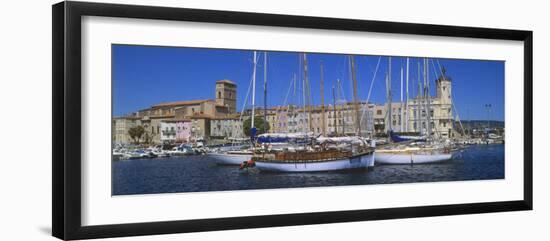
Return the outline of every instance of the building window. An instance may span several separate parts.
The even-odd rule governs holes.
[[[218,98],[221,98],[221,91],[219,91],[218,94]]]

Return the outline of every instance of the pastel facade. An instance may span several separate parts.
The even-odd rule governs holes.
[[[227,117],[223,118],[216,118],[210,120],[210,137],[220,138],[224,139],[233,138],[240,138],[244,137],[243,130],[243,121],[238,117]]]
[[[191,133],[191,122],[190,120],[187,120],[183,121],[175,121],[176,123],[176,142],[179,143],[185,143],[190,141]]]
[[[161,122],[160,129],[161,127],[160,137],[160,141],[163,143],[172,143],[176,141],[176,134],[177,126],[175,122],[168,121],[166,122]]]

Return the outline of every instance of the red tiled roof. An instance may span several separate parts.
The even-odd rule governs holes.
[[[219,116],[217,117],[213,117],[210,119],[215,120],[238,120],[241,118],[238,116]]]
[[[166,114],[164,115],[152,115],[148,116],[149,118],[154,119],[170,118],[172,118],[176,116],[172,114]]]
[[[204,114],[196,114],[188,117],[191,119],[209,119],[213,118],[213,116]]]
[[[113,117],[113,119],[130,119],[134,120],[141,119],[141,117],[133,116],[121,116],[117,117]]]
[[[194,105],[199,104],[210,101],[214,101],[210,99],[205,99],[207,100],[194,100],[184,101],[166,102],[157,104],[152,106],[153,108],[160,107],[172,107],[177,106]]]
[[[163,120],[165,122],[188,122],[192,121],[188,118],[177,118],[173,119]]]

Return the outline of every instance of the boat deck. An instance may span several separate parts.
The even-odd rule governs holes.
[[[341,159],[358,157],[363,155],[370,154],[374,152],[374,148],[368,148],[354,154],[352,151],[332,150],[317,151],[287,152],[276,152],[259,154],[254,156],[253,158],[255,161],[266,162],[291,163],[299,163],[322,162],[336,160]]]

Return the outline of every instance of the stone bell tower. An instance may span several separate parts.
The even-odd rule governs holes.
[[[227,106],[229,110],[229,113],[236,113],[236,105],[237,87],[236,83],[233,82],[225,79],[226,80],[218,80],[216,83],[215,93],[216,99],[216,103],[219,105]]]
[[[446,70],[443,66],[440,77],[436,80],[436,98],[438,98],[439,99],[441,104],[446,104],[451,105],[452,103],[452,97],[451,99],[452,93],[451,79],[450,77],[446,75]]]
[[[453,133],[453,121],[452,92],[451,78],[446,75],[446,71],[444,66],[441,71],[441,75],[439,77],[436,81],[436,100],[439,101],[439,108],[435,109],[436,114],[435,117],[435,125],[436,131],[440,134],[442,138],[452,138],[454,134]]]

